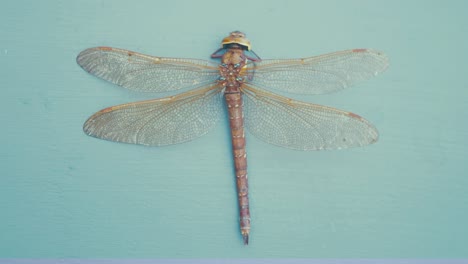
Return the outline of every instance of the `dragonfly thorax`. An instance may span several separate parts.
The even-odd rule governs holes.
[[[243,50],[239,49],[228,49],[221,59],[221,63],[219,68],[221,77],[220,75],[219,81],[222,86],[225,87],[225,93],[236,93],[240,92],[240,87],[243,82],[243,77],[241,76],[245,68],[247,60],[246,56],[244,54]]]

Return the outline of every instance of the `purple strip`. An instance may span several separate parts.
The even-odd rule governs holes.
[[[359,264],[468,264],[468,259],[0,259],[0,264],[163,264],[231,264],[237,263],[246,264],[254,263],[258,264],[281,264],[285,263],[290,264]]]

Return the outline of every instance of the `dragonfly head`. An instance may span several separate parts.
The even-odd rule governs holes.
[[[243,49],[250,51],[251,50],[251,46],[250,42],[245,36],[245,34],[239,31],[232,31],[229,36],[224,38],[221,43],[222,47],[223,48],[227,48],[235,46],[239,46]]]

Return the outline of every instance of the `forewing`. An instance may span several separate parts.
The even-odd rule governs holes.
[[[272,60],[264,60],[260,62],[250,62],[246,72],[248,76],[247,81],[251,84],[262,88],[302,94],[321,94],[328,93],[340,90],[359,82],[370,78],[384,71],[388,66],[388,59],[386,55],[379,51],[368,49],[354,49],[327,54],[313,57],[298,59]]]
[[[91,116],[85,123],[83,128],[85,133],[91,136],[112,141],[153,146],[160,146],[180,143],[192,140],[203,135],[209,131],[220,118],[223,112],[221,91],[221,87],[214,86],[207,88],[194,90],[178,95],[160,99],[150,100],[120,105],[107,108],[100,111]]]
[[[309,150],[336,149],[354,147],[370,144],[377,141],[378,137],[378,132],[368,121],[355,114],[328,107],[297,101],[281,96],[261,90],[258,90],[248,86],[244,86],[243,91],[244,95],[245,123],[247,128],[251,133],[265,142],[284,147],[299,150]]]
[[[108,47],[88,48],[80,53],[77,58],[77,63],[85,70],[91,74],[129,89],[134,90],[148,92],[159,92],[170,91],[187,88],[193,88],[200,87],[215,82],[219,75],[216,65],[208,61],[195,59],[186,59],[155,57],[142,54],[126,50]]]

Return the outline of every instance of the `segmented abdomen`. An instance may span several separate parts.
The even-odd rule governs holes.
[[[232,146],[234,160],[236,179],[238,196],[240,220],[240,229],[244,240],[244,244],[248,244],[248,239],[250,228],[250,218],[248,194],[247,165],[245,144],[246,145],[244,133],[242,99],[241,92],[236,93],[226,93],[225,98],[228,109],[229,121],[231,130]]]

